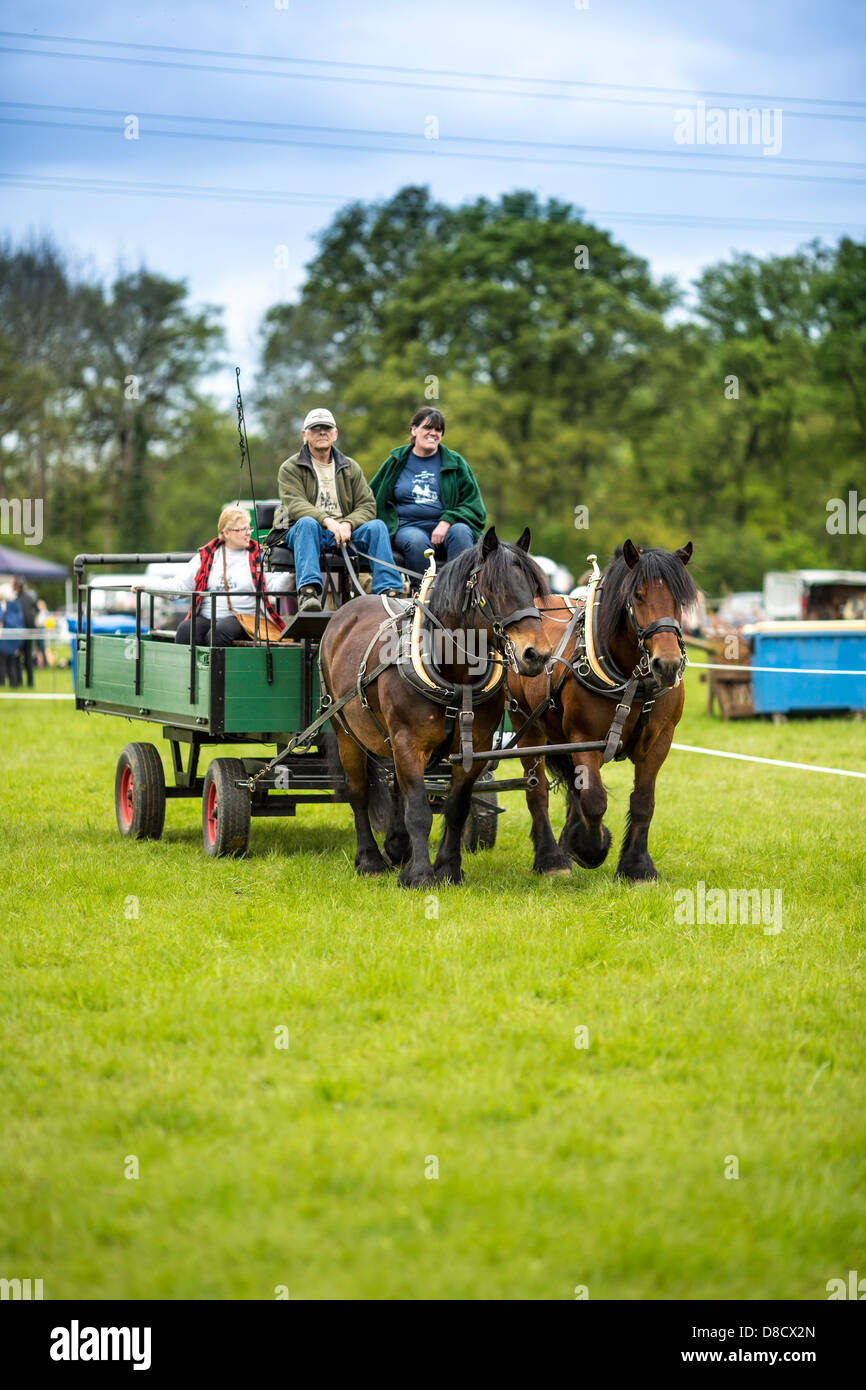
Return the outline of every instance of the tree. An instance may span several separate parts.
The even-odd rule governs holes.
[[[105,469],[106,533],[116,524],[120,548],[142,550],[150,547],[153,535],[155,459],[181,437],[187,417],[199,405],[197,387],[200,376],[212,367],[223,336],[212,307],[195,312],[188,308],[186,283],[171,281],[142,269],[119,277],[107,295],[97,288],[90,290],[87,317],[89,359],[85,374],[88,391],[89,433]]]
[[[664,402],[652,392],[656,359],[669,337],[663,317],[677,299],[671,282],[654,283],[645,264],[566,204],[519,192],[453,209],[432,203],[427,189],[407,188],[385,203],[344,208],[323,235],[298,303],[269,310],[263,326],[263,360],[268,386],[259,399],[270,439],[292,437],[307,406],[326,402],[337,414],[348,450],[362,458],[370,473],[396,442],[407,437],[407,418],[425,399],[446,411],[449,443],[466,455],[476,472],[491,514],[506,529],[517,530],[533,512],[544,544],[556,542],[576,559],[585,545],[572,528],[574,512],[650,419],[664,414]]]

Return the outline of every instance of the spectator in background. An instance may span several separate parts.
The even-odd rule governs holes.
[[[35,626],[43,631],[48,627],[48,612],[47,605],[44,600],[37,599],[36,608]],[[44,636],[34,640],[37,653],[37,664],[44,668],[48,665]]]
[[[17,578],[14,582],[15,591],[23,613],[23,627],[31,629],[36,627],[37,607],[37,596],[31,589],[27,587],[23,579]],[[34,640],[25,638],[22,642],[20,654],[29,689],[34,687]]]
[[[22,628],[24,624],[22,607],[14,588],[10,586],[0,592],[0,685],[5,685],[7,677],[11,688],[16,689],[21,686],[20,650],[22,643],[22,638],[5,637],[4,632]]]

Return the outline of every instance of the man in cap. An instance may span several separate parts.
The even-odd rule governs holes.
[[[300,451],[283,462],[277,475],[280,505],[274,518],[275,527],[288,526],[285,544],[294,551],[300,611],[320,611],[322,606],[321,553],[352,540],[371,561],[373,594],[399,595],[402,591],[394,564],[387,527],[376,518],[376,503],[358,462],[336,449],[338,431],[333,414],[325,408],[311,409],[304,421],[302,435],[304,443]]]

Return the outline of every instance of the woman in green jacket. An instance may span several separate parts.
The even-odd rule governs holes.
[[[484,528],[486,512],[478,485],[465,459],[442,444],[445,428],[444,416],[436,409],[425,408],[416,412],[410,424],[411,443],[396,448],[379,468],[370,485],[376,501],[377,514],[387,527],[392,545],[402,551],[408,568],[421,574],[426,568],[425,549],[442,544],[449,560],[473,545]]]

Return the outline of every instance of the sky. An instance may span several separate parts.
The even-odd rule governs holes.
[[[221,305],[228,342],[224,404],[233,402],[231,362],[252,377],[260,318],[270,304],[295,297],[320,233],[343,202],[387,198],[407,184],[423,184],[449,205],[520,188],[571,202],[649,263],[655,275],[672,274],[685,288],[701,269],[738,251],[784,254],[816,236],[828,241],[866,235],[866,2],[857,0],[535,0],[237,0],[149,5],[5,0],[0,10],[0,233],[17,243],[31,232],[51,234],[75,262],[104,277],[140,266],[188,283],[194,302]],[[733,106],[766,112],[758,143],[733,143],[727,113]],[[222,376],[210,388],[223,395]]]

